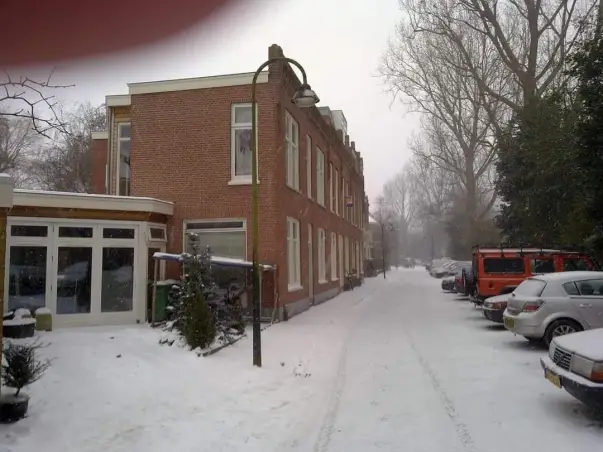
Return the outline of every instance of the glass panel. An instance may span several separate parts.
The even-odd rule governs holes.
[[[103,238],[108,239],[134,239],[135,235],[135,229],[110,228],[103,228]]]
[[[91,303],[92,247],[58,247],[57,270],[57,314],[67,314],[90,313]]]
[[[119,125],[119,138],[130,138],[131,136],[131,124],[129,123],[123,123]]]
[[[150,228],[150,235],[152,239],[165,239],[165,230],[160,228]]]
[[[34,309],[45,306],[46,277],[47,263],[47,248],[44,246],[10,246],[9,268],[9,288],[8,311],[20,308]]]
[[[580,294],[574,282],[570,282],[563,284],[563,286],[566,292],[570,295],[580,295]]]
[[[112,248],[108,247],[103,249],[101,304],[101,312],[116,312],[131,311],[133,308],[133,278],[134,248]]]
[[[235,176],[251,175],[251,168],[252,164],[251,153],[251,137],[252,133],[251,129],[236,129],[234,133],[235,147]]]
[[[518,295],[522,295],[534,297],[537,297],[541,295],[546,285],[544,281],[533,279],[525,279],[513,292]]]
[[[248,106],[235,106],[235,124],[247,124],[252,122],[252,110],[250,105]]]
[[[152,306],[153,286],[154,280],[155,262],[158,266],[160,265],[160,261],[154,259],[153,256],[155,252],[161,252],[161,249],[157,248],[149,248],[148,250],[147,263],[148,261],[147,268],[147,318],[149,322],[152,317]],[[158,278],[160,278],[159,273],[159,267],[158,269]]]
[[[585,259],[579,258],[565,258],[564,261],[564,271],[586,271],[590,270],[590,269]]]
[[[130,196],[130,165],[131,143],[130,139],[119,139],[119,157],[120,161],[119,176],[119,194],[125,196]],[[128,138],[130,135],[130,127],[124,125],[119,130],[122,131],[127,130],[127,136]],[[125,134],[121,137],[126,137]]]
[[[488,274],[503,273],[515,274],[519,274],[524,273],[524,262],[523,258],[487,258],[483,260],[484,268],[484,272]]]
[[[13,225],[15,226],[11,226],[11,235],[17,237],[48,237],[48,226],[17,225]]]
[[[581,295],[584,296],[603,296],[603,279],[594,279],[596,280],[580,281],[576,282]]]
[[[59,227],[59,237],[72,238],[93,238],[93,227]]]
[[[206,231],[188,231],[195,233],[193,240],[189,237],[187,249],[187,252],[192,252],[192,247],[193,241],[198,246],[197,250],[200,254],[209,246],[212,255],[223,257],[236,258],[244,259],[246,254],[245,241],[245,231],[234,231],[222,232],[214,231],[210,232]]]
[[[531,259],[530,262],[531,271],[533,274],[554,273],[555,269],[554,260],[552,259]]]

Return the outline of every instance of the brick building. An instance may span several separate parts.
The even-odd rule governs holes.
[[[251,260],[251,72],[209,77],[128,84],[128,95],[106,96],[109,130],[94,135],[94,184],[96,193],[161,199],[174,203],[174,214],[167,224],[167,252],[180,253],[190,245],[186,231],[196,232],[201,245],[209,245],[215,255]],[[344,113],[327,107],[300,109],[290,99],[301,83],[289,64],[281,62],[272,65],[259,76],[257,88],[259,202],[260,216],[260,262],[276,264],[278,271],[278,298],[279,316],[284,305],[291,316],[342,291],[346,271],[362,273],[363,236],[365,199],[362,158],[349,138]],[[262,303],[266,310],[276,305],[268,278],[263,278]],[[269,48],[269,57],[283,55],[281,47],[274,45]]]

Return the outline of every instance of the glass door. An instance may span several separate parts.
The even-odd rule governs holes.
[[[56,315],[87,314],[91,314],[92,302],[93,250],[92,246],[65,245],[61,245],[57,247],[56,262]]]

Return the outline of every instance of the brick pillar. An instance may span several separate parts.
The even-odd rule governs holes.
[[[7,214],[13,204],[13,195],[14,183],[11,177],[5,174],[0,174],[0,312],[4,313],[4,294],[6,274],[5,261],[7,242],[6,238],[7,220]],[[3,334],[3,323],[0,321],[0,363],[2,359],[3,344],[2,342]]]

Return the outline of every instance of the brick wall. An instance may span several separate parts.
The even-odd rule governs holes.
[[[108,139],[94,139],[92,142],[92,193],[97,194],[106,194],[106,173],[107,153]]]

